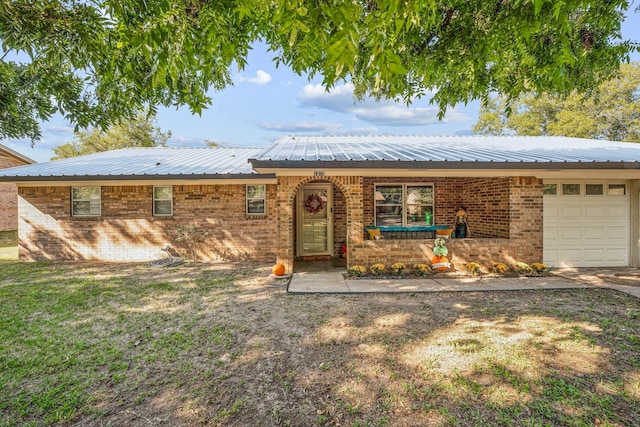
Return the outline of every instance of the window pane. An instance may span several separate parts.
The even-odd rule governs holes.
[[[172,205],[171,200],[157,200],[155,201],[154,202],[154,214],[157,215],[172,215]]]
[[[562,189],[563,195],[580,195],[580,184],[562,184]]]
[[[264,214],[265,212],[265,204],[264,200],[251,200],[247,201],[247,213],[252,214]]]
[[[588,195],[604,195],[603,184],[586,184],[585,190],[585,194]]]
[[[265,197],[265,185],[247,185],[246,189],[247,199],[258,198],[264,199]]]
[[[376,206],[376,226],[402,226],[402,206]]]
[[[543,194],[546,195],[557,195],[557,184],[544,184],[543,189]]]
[[[100,199],[100,187],[72,187],[73,200],[89,200],[91,199],[98,200]]]
[[[624,184],[609,184],[608,187],[608,195],[625,195],[626,193],[626,185]]]
[[[154,199],[158,200],[160,199],[164,199],[164,200],[173,198],[172,197],[172,187],[170,186],[164,186],[160,187],[154,187]]]
[[[73,204],[73,215],[91,215],[91,202],[87,201],[74,201]]]
[[[429,205],[433,203],[433,186],[407,186],[407,204],[425,204]]]
[[[433,221],[432,210],[432,206],[418,205],[407,205],[406,226],[419,226],[432,225],[431,222]],[[427,223],[427,219],[430,219],[429,223]],[[428,218],[428,214],[430,214],[430,218]]]
[[[402,194],[402,186],[377,186],[375,194],[375,201],[376,205],[395,205],[403,203]]]

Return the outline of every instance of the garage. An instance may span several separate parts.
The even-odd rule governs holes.
[[[555,267],[623,267],[629,265],[630,225],[630,201],[627,181],[544,181],[543,191],[544,197],[544,224],[543,228],[544,242],[543,259],[547,265]]]

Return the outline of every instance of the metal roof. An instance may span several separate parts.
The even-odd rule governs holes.
[[[606,163],[623,162],[625,168],[640,168],[640,144],[564,137],[475,136],[443,136],[385,135],[381,136],[290,136],[282,138],[250,160],[255,167],[305,167],[305,163],[341,167],[407,167],[406,162],[425,162],[430,167],[443,166],[451,162],[465,164],[469,167],[480,167],[479,163],[490,163],[492,168],[512,168],[515,164],[558,163],[575,163],[585,167],[587,163]]]
[[[253,171],[247,159],[258,154],[262,149],[232,148],[177,148],[160,147],[156,148],[130,148],[105,152],[0,170],[0,181],[35,181],[57,179],[63,180],[82,179],[156,179],[230,178],[265,177]]]

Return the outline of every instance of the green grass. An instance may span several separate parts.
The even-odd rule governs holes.
[[[322,295],[290,296],[268,277],[269,267],[221,264],[155,269],[139,264],[114,265],[51,263],[26,263],[2,261],[0,265],[0,426],[93,425],[308,425],[391,426],[398,425],[491,426],[628,426],[640,424],[640,299],[608,290],[539,291],[394,295]]]
[[[12,230],[10,231],[0,231],[0,260],[18,260],[18,237],[17,230]]]

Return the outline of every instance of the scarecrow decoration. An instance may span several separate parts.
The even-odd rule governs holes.
[[[438,271],[444,271],[449,269],[451,265],[447,257],[448,253],[448,249],[445,245],[445,240],[441,238],[434,239],[434,248],[433,250],[434,256],[431,261],[432,269]]]
[[[467,208],[463,206],[459,206],[456,211],[453,228],[452,238],[465,238],[470,237],[470,232],[467,220]]]

